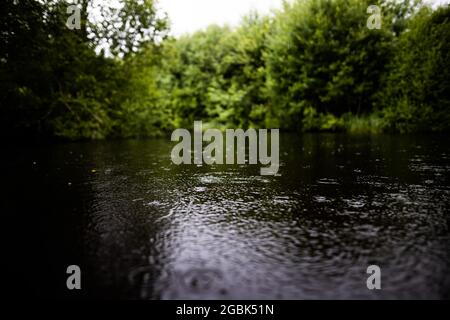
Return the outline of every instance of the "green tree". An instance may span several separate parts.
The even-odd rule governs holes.
[[[220,43],[224,51],[223,57],[219,64],[218,75],[209,90],[208,114],[218,119],[220,123],[226,126],[236,126],[244,128],[265,126],[267,106],[266,73],[264,57],[264,52],[267,36],[270,29],[270,22],[268,18],[261,18],[255,12],[243,18],[241,25],[233,32],[224,37]]]
[[[385,88],[380,96],[381,105],[387,106],[383,111],[385,127],[391,130],[403,132],[424,131],[440,131],[449,130],[450,126],[450,41],[450,9],[448,5],[433,11],[429,7],[424,7],[408,21],[406,32],[402,34],[395,52],[395,57],[390,67],[390,71],[387,77]]]
[[[2,135],[13,136],[56,136],[74,139],[84,138],[95,139],[118,135],[129,135],[125,129],[135,126],[129,116],[132,112],[124,112],[124,108],[134,108],[137,100],[142,101],[141,107],[147,106],[148,98],[143,98],[141,82],[137,80],[142,75],[135,66],[138,62],[138,48],[147,45],[155,44],[157,35],[163,37],[165,30],[164,21],[156,17],[152,1],[119,1],[119,10],[95,29],[89,17],[89,10],[93,10],[92,1],[80,2],[83,15],[81,30],[71,30],[66,27],[67,7],[79,1],[47,0],[37,1],[15,0],[6,0],[1,2],[1,11],[5,13],[0,20],[1,47],[0,52],[0,88],[3,93],[0,102],[0,111],[2,122]],[[109,37],[108,50],[117,57],[97,55],[99,41],[105,36]],[[106,33],[101,30],[111,30],[118,26],[117,32]],[[132,77],[125,69],[130,68],[136,71]],[[150,114],[141,110],[137,115]],[[142,132],[136,129],[136,136]]]
[[[365,26],[368,18],[367,9],[371,1],[349,0],[305,0],[290,4],[286,3],[275,19],[274,30],[270,37],[266,57],[272,104],[271,117],[278,119],[279,126],[298,128],[303,126],[309,129],[314,126],[311,122],[311,115],[329,114],[337,116],[350,112],[354,114],[369,113],[373,109],[375,93],[380,89],[380,80],[390,56],[392,35],[390,22],[383,20],[383,27],[379,30],[370,30]]]

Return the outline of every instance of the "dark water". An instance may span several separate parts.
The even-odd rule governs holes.
[[[6,279],[10,294],[62,298],[221,299],[400,298],[450,298],[450,146],[446,136],[360,136],[312,134],[302,136],[282,135],[280,141],[281,168],[277,176],[259,176],[259,166],[176,166],[170,163],[171,144],[167,140],[95,142],[35,147],[7,147],[5,156],[2,205],[8,272]],[[71,264],[80,265],[82,272],[82,290],[75,292],[66,290],[66,267]],[[382,290],[372,291],[366,288],[367,268],[371,263],[381,267]]]

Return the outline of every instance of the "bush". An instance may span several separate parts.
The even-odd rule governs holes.
[[[402,34],[386,82],[386,86],[381,95],[381,105],[386,106],[383,110],[383,125],[388,130],[404,132],[423,131],[449,131],[450,125],[450,5],[433,11],[425,6],[408,22],[408,30]]]

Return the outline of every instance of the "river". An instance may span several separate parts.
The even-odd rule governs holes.
[[[149,299],[402,299],[450,298],[450,145],[447,136],[427,135],[403,136],[399,135],[281,134],[280,139],[280,169],[276,176],[260,176],[260,165],[173,165],[170,160],[171,142],[167,139],[86,142],[28,146],[7,146],[3,155],[4,185],[2,208],[10,273],[6,282],[17,291],[41,297]],[[66,268],[74,263],[82,269],[82,291],[75,293],[66,289]],[[381,290],[367,290],[368,265],[378,265],[381,270]]]

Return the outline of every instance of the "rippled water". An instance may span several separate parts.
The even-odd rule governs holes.
[[[36,280],[31,290],[38,296],[74,297],[65,288],[65,268],[70,264],[79,264],[83,273],[82,297],[161,299],[213,299],[408,298],[450,298],[450,175],[450,149],[447,136],[353,136],[332,134],[284,135],[280,138],[280,170],[277,176],[260,176],[258,165],[174,166],[170,161],[171,143],[166,139],[159,140],[82,143],[35,147],[11,147],[5,169],[8,189],[2,204],[11,225],[10,268],[15,269],[15,259],[27,257],[28,266],[36,262],[43,277]],[[366,288],[366,268],[372,264],[380,265],[382,274],[382,290],[372,291]]]

